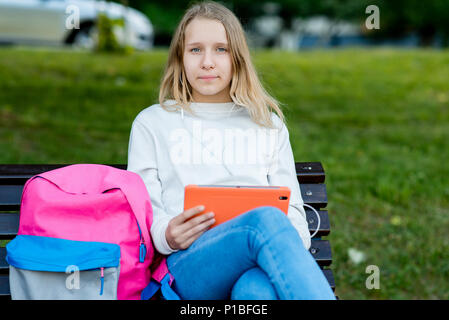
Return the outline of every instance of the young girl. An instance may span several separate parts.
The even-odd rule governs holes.
[[[222,5],[212,2],[203,2],[192,6],[184,15],[172,39],[167,65],[160,89],[159,103],[141,111],[133,122],[129,142],[128,169],[140,175],[145,183],[151,199],[153,210],[152,239],[157,250],[167,256],[168,269],[174,277],[173,289],[183,299],[336,299],[325,277],[308,250],[311,243],[288,134],[283,115],[276,101],[266,93],[259,81],[253,66],[241,24],[232,12]],[[210,229],[215,221],[213,211],[191,218],[205,209],[200,206],[183,210],[184,187],[188,184],[219,185],[288,186],[292,192],[287,215],[271,205],[259,207]]]

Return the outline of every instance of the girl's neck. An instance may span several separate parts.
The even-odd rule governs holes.
[[[229,88],[226,89],[214,95],[204,95],[200,94],[194,90],[193,91],[192,98],[192,102],[201,103],[227,103],[232,102],[232,100],[229,92]]]
[[[193,98],[192,101],[194,103],[229,103],[233,102],[231,98],[227,99],[216,99],[212,98],[208,99],[197,99]]]

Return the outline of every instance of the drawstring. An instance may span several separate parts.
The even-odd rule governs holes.
[[[231,109],[228,114],[228,118],[229,117],[233,109],[236,105],[237,104],[233,104],[233,105]]]

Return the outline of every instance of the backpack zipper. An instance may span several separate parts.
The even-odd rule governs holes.
[[[100,295],[103,295],[104,283],[104,267],[101,267],[100,270],[100,280],[101,284],[100,291]]]
[[[138,222],[136,220],[138,228],[140,237],[139,250],[139,262],[142,263],[144,262],[146,254],[146,248],[144,238],[143,238],[141,230]]]
[[[140,238],[139,247],[139,261],[140,263],[144,263],[145,258],[147,251],[144,239],[142,235],[141,229],[139,225],[139,223],[136,216],[134,215],[136,219],[136,223],[138,228]],[[122,189],[116,187],[114,188],[108,189],[102,192],[103,193],[105,193],[111,190],[117,189],[120,190]]]

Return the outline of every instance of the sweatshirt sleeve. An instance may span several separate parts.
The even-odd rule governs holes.
[[[156,139],[150,130],[142,123],[135,119],[132,125],[130,136],[128,151],[128,161],[127,170],[137,173],[141,177],[145,184],[150,197],[153,213],[153,222],[150,231],[153,242],[156,249],[159,253],[166,255],[176,251],[171,248],[166,241],[165,232],[171,218],[166,212],[162,199],[162,186],[158,174]]]
[[[298,233],[303,242],[304,246],[308,251],[311,245],[311,239],[305,212],[303,205],[303,201],[300,190],[300,186],[297,179],[295,164],[292,150],[289,138],[289,132],[284,123],[282,123],[278,133],[277,145],[273,156],[271,165],[268,174],[268,180],[270,185],[277,186],[286,186],[290,188],[291,192],[288,213],[288,217]],[[276,116],[276,122],[281,123],[280,119]]]

